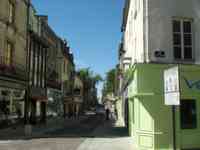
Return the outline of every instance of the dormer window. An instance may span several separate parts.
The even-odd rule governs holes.
[[[15,10],[14,3],[11,2],[11,1],[7,1],[9,2],[8,13],[8,20],[10,24],[14,23],[14,14]]]
[[[193,55],[192,40],[192,22],[191,20],[179,19],[175,19],[177,20],[173,20],[173,42],[174,58],[177,60],[191,60],[193,59]]]

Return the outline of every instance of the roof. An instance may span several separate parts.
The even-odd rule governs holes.
[[[122,33],[126,28],[128,15],[130,7],[130,4],[131,0],[125,0],[125,5],[123,9],[123,17],[121,29]]]

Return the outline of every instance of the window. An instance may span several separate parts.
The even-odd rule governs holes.
[[[14,21],[14,5],[10,0],[9,3],[9,8],[8,9],[9,13],[8,11],[9,17],[8,15],[9,19],[8,17],[9,20],[9,23],[13,23]]]
[[[8,42],[7,43],[7,47],[6,48],[5,55],[4,60],[5,58],[5,64],[7,65],[11,65],[12,63],[12,59],[13,47],[12,43]]]
[[[197,127],[197,117],[196,102],[195,100],[181,100],[180,112],[181,124],[181,129],[193,129]]]
[[[177,59],[192,59],[193,55],[192,57],[192,22],[189,20],[173,20],[173,40],[174,58]]]
[[[64,62],[63,66],[64,74],[66,72],[65,67],[66,67],[66,63],[64,59]]]
[[[38,50],[39,52],[38,45],[36,45],[35,54],[35,58],[34,56],[35,61],[35,65],[34,76],[34,86],[37,86],[38,76],[38,59],[39,57]]]

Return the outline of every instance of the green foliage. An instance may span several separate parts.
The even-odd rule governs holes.
[[[84,109],[88,109],[90,106],[94,106],[96,104],[97,100],[97,96],[96,85],[101,81],[103,81],[102,77],[98,74],[94,74],[89,68],[82,68],[84,69],[80,69],[77,73],[82,81],[83,83],[83,91],[84,103],[83,105]]]
[[[83,68],[78,71],[78,75],[79,75],[84,84],[84,86],[89,87],[94,87],[101,81],[103,81],[102,77],[98,74],[94,74],[90,69],[91,68]]]
[[[106,75],[106,78],[104,82],[103,90],[102,93],[103,91],[103,96],[104,96],[110,93],[115,93],[116,86],[118,85],[118,80],[116,80],[117,78],[116,74],[116,70],[115,68],[110,70],[109,70]]]

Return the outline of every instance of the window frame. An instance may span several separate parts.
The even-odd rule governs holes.
[[[63,68],[63,72],[66,73],[66,69],[65,66],[66,68],[66,63],[64,58]]]
[[[173,54],[174,60],[179,61],[194,61],[194,34],[193,23],[193,19],[189,18],[176,18],[176,17],[172,19],[172,40],[173,50]],[[184,23],[186,22],[190,22],[191,30],[190,34],[188,31],[188,33],[184,32]],[[180,41],[181,39],[180,43],[181,41],[180,45],[178,45],[174,44],[175,40],[174,38],[174,34],[179,34],[181,38]],[[174,32],[174,21],[176,21],[180,22],[180,32]],[[185,40],[184,42],[185,35],[191,35],[191,45],[185,45]],[[179,47],[181,50],[181,58],[176,58],[175,55],[175,47]],[[185,50],[185,48],[191,48],[191,58],[187,58],[186,55],[187,57]]]
[[[14,24],[15,22],[15,3],[10,0],[8,0],[8,20],[9,24]],[[11,9],[12,7],[12,11]]]
[[[9,41],[11,40],[6,40],[6,47],[4,53],[4,64],[8,66],[12,66],[13,64],[13,60],[14,46],[13,42]],[[11,49],[9,53],[8,54],[8,45],[12,46],[11,47]],[[9,54],[10,56],[7,55]]]

